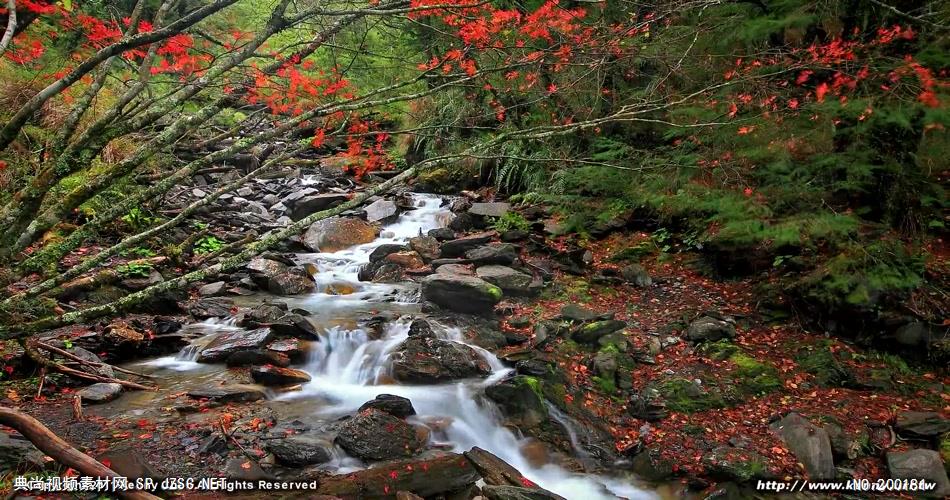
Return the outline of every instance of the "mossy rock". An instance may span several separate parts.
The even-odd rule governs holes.
[[[815,380],[820,386],[827,387],[847,387],[855,385],[854,375],[841,363],[828,346],[820,346],[814,350],[803,352],[798,356],[797,361],[800,367],[807,372],[815,376]]]
[[[693,381],[682,378],[672,378],[661,382],[655,387],[662,396],[667,408],[671,411],[685,413],[697,412],[729,407],[727,399],[718,388],[701,385]]]
[[[777,371],[773,366],[759,361],[741,352],[737,352],[729,357],[729,360],[736,364],[737,368],[736,376],[739,380],[739,386],[747,395],[759,395],[769,393],[781,388],[782,384]]]

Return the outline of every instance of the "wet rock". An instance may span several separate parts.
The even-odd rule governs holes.
[[[582,325],[575,329],[571,336],[577,342],[589,344],[596,344],[601,337],[611,334],[620,330],[627,326],[625,322],[618,320],[601,320]]]
[[[410,491],[425,498],[441,498],[441,495],[464,490],[481,478],[471,463],[459,454],[448,453],[437,457],[425,460],[402,460],[389,463],[379,464],[372,468],[347,474],[321,478],[318,493],[346,498],[387,498],[393,495],[393,491]],[[406,473],[407,469],[414,472]]]
[[[251,260],[245,267],[254,274],[259,274],[268,277],[287,272],[289,271],[288,265],[271,259],[260,257],[258,257]]]
[[[294,221],[298,221],[314,213],[322,211],[347,201],[348,197],[346,194],[338,193],[328,193],[324,194],[310,195],[288,202],[284,202],[289,208],[288,216]]]
[[[248,351],[242,351],[234,352],[226,358],[226,365],[230,367],[234,367],[271,364],[276,366],[285,367],[290,364],[290,357],[285,354],[269,350],[252,350]]]
[[[456,258],[465,255],[468,251],[489,243],[492,237],[492,233],[481,233],[473,235],[443,242],[441,249],[440,257],[445,258]]]
[[[413,251],[404,251],[388,254],[384,260],[385,261],[396,265],[405,270],[421,268],[425,266],[423,260],[417,252]]]
[[[673,464],[669,461],[660,457],[658,453],[649,450],[645,450],[634,456],[631,462],[631,470],[638,476],[648,481],[655,482],[659,482],[666,481],[673,477]]]
[[[251,367],[250,373],[253,380],[257,383],[267,386],[279,386],[294,385],[309,382],[312,376],[301,370],[286,368],[270,365]]]
[[[504,485],[489,485],[482,488],[482,494],[489,500],[565,500],[563,497],[547,490]]]
[[[387,394],[381,394],[360,406],[357,413],[361,413],[365,410],[370,409],[380,410],[398,418],[404,419],[408,417],[417,414],[409,399],[399,396]]]
[[[938,412],[920,412],[906,411],[897,415],[895,427],[899,435],[906,438],[927,439],[936,438],[945,433],[950,431],[950,419],[943,418]]]
[[[922,494],[920,496],[939,498],[950,495],[950,481],[944,468],[940,455],[937,451],[924,449],[916,449],[905,452],[889,452],[886,456],[887,464],[891,479],[924,479],[931,482],[936,483],[936,489]]]
[[[292,362],[301,362],[305,360],[307,352],[305,342],[295,338],[285,338],[283,339],[275,340],[267,345],[267,350],[275,352],[279,354],[288,356]]]
[[[414,319],[410,324],[407,335],[411,337],[416,336],[423,336],[430,337],[434,336],[434,333],[430,323],[422,319]]]
[[[508,267],[497,265],[484,265],[477,268],[476,272],[476,276],[484,280],[501,288],[508,295],[529,296],[537,294],[540,290],[541,286],[540,282],[536,282],[533,276],[520,272]]]
[[[12,435],[5,432],[0,432],[0,471],[5,472],[28,469],[33,470],[41,470],[45,467],[44,453],[39,450],[28,440],[17,435]]]
[[[225,476],[233,480],[248,481],[271,480],[273,476],[264,471],[256,461],[245,458],[235,458],[229,460],[225,466]]]
[[[471,450],[464,452],[464,456],[475,468],[480,474],[486,485],[499,486],[508,486],[532,484],[516,468],[490,452],[474,446]]]
[[[428,231],[427,235],[434,238],[440,242],[445,241],[452,240],[456,238],[456,233],[452,229],[448,228],[437,228]]]
[[[319,252],[333,252],[345,249],[355,245],[372,242],[379,233],[379,228],[361,219],[350,217],[332,217],[314,223],[307,230],[302,238],[304,245],[311,250]]]
[[[433,274],[422,279],[422,298],[448,309],[460,312],[477,314],[490,312],[502,297],[502,290],[498,287],[476,277],[440,274]]]
[[[382,244],[374,249],[369,256],[369,261],[372,263],[378,262],[382,260],[390,254],[408,250],[407,246],[395,244]]]
[[[261,348],[271,340],[273,336],[270,329],[265,328],[249,331],[242,331],[224,332],[215,337],[199,354],[197,361],[206,363],[219,362],[226,359],[235,352],[246,350],[255,350]]]
[[[728,338],[734,338],[736,335],[735,327],[730,323],[726,321],[708,316],[704,316],[692,322],[689,326],[686,333],[687,339],[698,342],[708,341],[712,342]]]
[[[315,282],[306,272],[296,271],[286,272],[271,276],[267,279],[267,287],[268,291],[274,294],[283,296],[296,295],[312,292],[315,288]]]
[[[282,465],[292,467],[300,467],[328,462],[334,458],[330,449],[333,445],[318,437],[304,434],[288,436],[280,439],[268,440],[264,447],[268,452],[273,453],[277,462]]]
[[[810,480],[829,480],[835,478],[835,470],[833,456],[829,437],[825,430],[815,425],[796,413],[790,413],[786,416],[769,427],[780,436],[787,446],[804,465]]]
[[[466,259],[478,265],[488,265],[492,264],[503,265],[511,265],[519,258],[519,247],[509,243],[495,243],[478,247],[467,251],[465,254]]]
[[[212,401],[221,403],[244,402],[250,402],[259,400],[264,398],[264,392],[255,387],[244,385],[230,385],[223,386],[195,389],[188,392],[188,396],[195,399],[206,399]]]
[[[501,217],[510,211],[510,204],[501,202],[491,202],[487,203],[474,203],[468,208],[467,212],[473,215],[483,217]]]
[[[393,201],[382,199],[380,199],[367,206],[364,210],[367,222],[390,222],[396,219],[399,210],[397,206]]]
[[[114,383],[96,383],[81,390],[77,393],[81,398],[83,402],[90,403],[102,403],[111,401],[119,397],[123,390],[122,384]]]
[[[431,236],[420,236],[409,239],[409,244],[410,248],[419,254],[424,261],[429,262],[438,258],[439,258],[441,250],[439,241],[435,238]]]
[[[363,459],[378,461],[409,457],[417,453],[424,443],[420,442],[414,428],[402,420],[382,411],[374,409],[369,409],[358,414],[341,425],[335,442],[352,456]]]
[[[188,308],[189,314],[196,319],[206,319],[220,317],[225,317],[229,316],[234,305],[230,299],[222,297],[214,297],[212,298],[204,298],[199,300]]]
[[[546,378],[550,377],[555,373],[553,366],[549,363],[540,359],[533,358],[522,360],[517,362],[515,367],[518,374],[539,378]]]
[[[408,383],[427,384],[466,378],[487,376],[491,371],[490,366],[475,350],[466,345],[423,335],[414,335],[398,346],[392,356],[393,377],[399,381]]]
[[[644,267],[638,264],[630,264],[621,269],[620,273],[622,277],[626,282],[634,285],[637,287],[646,287],[652,285],[652,279]]]
[[[525,376],[517,375],[485,389],[485,396],[496,403],[509,422],[519,427],[528,428],[535,427],[548,420],[547,409],[537,391],[537,381]]]
[[[198,290],[198,295],[205,297],[212,297],[221,295],[225,293],[226,282],[222,281],[218,281],[201,286]]]

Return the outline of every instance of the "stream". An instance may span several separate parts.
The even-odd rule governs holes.
[[[552,464],[537,466],[520,453],[524,440],[505,427],[494,404],[479,396],[484,387],[493,384],[512,372],[498,358],[486,350],[473,346],[490,365],[492,372],[487,378],[456,381],[435,385],[395,385],[388,375],[390,353],[407,338],[411,319],[420,312],[417,289],[413,283],[395,285],[360,282],[357,276],[361,266],[369,261],[369,254],[382,244],[406,244],[409,239],[444,225],[450,214],[442,198],[433,195],[413,194],[415,209],[402,213],[396,221],[383,227],[379,237],[373,242],[330,253],[297,254],[298,262],[316,265],[316,291],[309,294],[279,298],[291,307],[308,310],[325,330],[318,341],[310,343],[309,360],[299,368],[309,373],[313,379],[293,393],[269,393],[268,405],[284,418],[327,422],[355,412],[362,404],[380,394],[394,394],[410,399],[418,414],[409,418],[410,423],[446,422],[431,433],[431,446],[462,452],[476,446],[494,453],[544,488],[570,499],[657,498],[655,493],[635,485],[631,479],[574,473]],[[163,393],[234,380],[223,365],[196,363],[195,359],[200,348],[222,331],[239,329],[232,319],[223,318],[185,325],[186,329],[203,335],[177,355],[136,363],[136,368],[150,371],[157,376]],[[323,465],[334,472],[349,472],[366,466],[337,448],[334,461]],[[359,320],[385,312],[397,318],[384,324],[382,336],[374,336],[359,326]],[[155,395],[141,393],[134,398],[122,398],[125,409],[155,405]],[[431,321],[437,336],[450,341],[464,343],[461,332]],[[575,441],[576,424],[550,404],[551,417],[563,425]],[[272,297],[261,294],[239,298],[250,306]],[[330,293],[342,286],[352,289],[352,293],[341,295]],[[585,459],[583,448],[576,447],[578,459]]]

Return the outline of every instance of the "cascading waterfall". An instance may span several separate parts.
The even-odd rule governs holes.
[[[300,254],[298,260],[316,265],[317,293],[283,299],[292,307],[306,308],[328,325],[318,342],[313,343],[309,363],[303,368],[314,377],[298,391],[279,395],[278,400],[314,401],[315,413],[328,419],[352,413],[364,403],[380,394],[395,394],[410,399],[417,413],[410,421],[422,424],[442,423],[432,426],[431,438],[435,444],[461,452],[476,446],[494,453],[540,485],[569,499],[655,498],[654,494],[613,478],[572,473],[552,464],[535,467],[521,453],[522,440],[502,424],[497,408],[480,394],[485,387],[505,377],[511,370],[491,353],[476,346],[471,346],[491,365],[492,373],[487,379],[466,380],[434,385],[395,385],[388,376],[390,353],[407,338],[411,315],[418,311],[418,305],[404,299],[412,294],[397,294],[408,286],[359,282],[358,272],[373,250],[384,244],[407,244],[409,239],[444,225],[448,212],[442,206],[443,199],[433,195],[413,195],[417,208],[402,214],[397,221],[384,227],[379,238],[370,243],[331,253]],[[375,338],[356,325],[358,319],[381,304],[380,297],[387,297],[390,311],[405,315],[384,325],[382,334]],[[191,359],[162,358],[151,363],[177,370],[193,369],[196,350],[181,355]],[[465,343],[460,331],[432,323],[436,334],[448,341]],[[338,455],[332,465],[342,472],[351,470],[360,463]],[[236,326],[218,322],[200,324],[212,334]],[[331,287],[347,285],[353,293],[342,295],[332,293]],[[553,418],[563,421],[570,432],[575,431],[565,415],[553,412]]]

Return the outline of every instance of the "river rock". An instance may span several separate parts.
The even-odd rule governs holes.
[[[549,419],[547,409],[536,390],[537,381],[525,376],[518,375],[502,381],[485,389],[485,396],[495,402],[508,421],[522,428],[530,428],[535,427]]]
[[[474,235],[447,241],[442,244],[440,253],[440,257],[445,258],[455,258],[463,256],[470,250],[486,244],[490,242],[492,237],[492,233],[480,233]]]
[[[368,243],[373,241],[379,233],[379,228],[361,219],[350,217],[332,217],[314,223],[307,230],[302,238],[304,245],[311,250],[319,252],[334,252],[348,248],[355,245]]]
[[[536,282],[533,276],[520,272],[508,267],[497,265],[485,265],[477,268],[475,275],[484,280],[501,288],[506,294],[522,296],[528,296],[533,295],[539,292],[541,287],[540,283]],[[448,266],[442,266],[441,269]]]
[[[445,308],[459,312],[476,314],[490,312],[502,298],[502,290],[498,287],[478,278],[469,276],[438,274],[433,274],[422,279],[422,296],[424,300],[428,300]]]
[[[267,451],[274,454],[276,461],[282,465],[293,467],[300,467],[328,462],[333,458],[331,450],[332,444],[318,437],[305,434],[301,435],[294,435],[279,439],[269,440],[264,446]]]
[[[379,394],[374,399],[362,404],[358,410],[359,414],[368,409],[374,409],[382,411],[399,418],[404,419],[417,413],[409,399],[399,396],[388,394]]]
[[[380,199],[367,206],[364,210],[367,222],[389,222],[395,220],[398,213],[398,206],[391,200]]]
[[[290,357],[286,354],[270,350],[249,350],[245,351],[238,351],[233,353],[226,358],[226,365],[229,367],[236,367],[269,364],[282,367],[288,366],[291,362]]]
[[[690,324],[687,330],[686,335],[687,339],[698,342],[708,341],[712,342],[728,338],[734,338],[736,335],[735,327],[729,322],[708,316],[703,316]]]
[[[922,494],[921,496],[940,498],[950,495],[950,481],[944,468],[940,455],[937,451],[925,449],[916,449],[905,452],[889,452],[886,456],[887,464],[891,479],[924,479],[930,482],[936,483],[936,489]]]
[[[797,413],[790,413],[786,416],[769,427],[781,437],[787,446],[804,466],[811,480],[830,480],[835,478],[835,468],[829,436],[825,430],[816,426]]]
[[[122,384],[114,383],[97,383],[84,388],[77,393],[81,398],[83,402],[94,403],[102,403],[111,401],[119,397],[123,390]]]
[[[561,307],[559,318],[564,320],[576,322],[592,321],[598,319],[613,319],[614,315],[612,314],[602,314],[592,310],[584,308],[575,304],[567,304]]]
[[[448,228],[436,228],[428,231],[427,236],[432,237],[441,242],[456,239],[456,233],[452,229]]]
[[[226,317],[230,315],[234,304],[230,299],[223,297],[209,297],[200,299],[188,308],[189,314],[196,319],[200,320],[218,317]]]
[[[267,350],[288,356],[292,362],[301,362],[305,360],[307,352],[307,343],[297,338],[284,338],[273,341],[267,345]]]
[[[298,221],[314,213],[322,211],[347,201],[348,197],[346,194],[338,193],[326,193],[324,194],[310,195],[299,198],[288,203],[284,202],[289,208],[288,216],[294,221]]]
[[[648,481],[655,482],[661,482],[666,481],[672,478],[674,474],[673,465],[670,461],[661,457],[660,454],[652,450],[644,450],[636,455],[631,461],[631,469],[637,476]]]
[[[390,254],[399,252],[409,250],[408,246],[395,244],[382,244],[375,248],[369,255],[369,261],[372,263],[378,262],[382,260]]]
[[[250,373],[253,380],[257,383],[267,386],[277,386],[294,385],[309,382],[312,377],[304,371],[290,368],[286,368],[270,365],[251,367]]]
[[[265,278],[289,271],[289,267],[284,263],[274,260],[262,257],[258,257],[251,260],[245,267],[254,274],[259,274],[264,276]]]
[[[439,241],[435,238],[431,236],[419,236],[410,239],[409,244],[410,248],[419,254],[424,261],[429,262],[440,257],[441,250]]]
[[[361,459],[378,461],[409,457],[415,455],[423,445],[418,436],[414,427],[400,419],[385,412],[375,409],[369,409],[361,412],[341,425],[335,441],[342,448],[351,455]]]
[[[292,295],[297,295],[312,292],[315,288],[315,283],[311,276],[302,271],[293,270],[295,271],[286,272],[271,276],[267,282],[267,287],[268,291],[274,294],[283,296]]]
[[[196,361],[208,363],[223,361],[236,352],[244,350],[255,350],[260,348],[267,344],[273,336],[269,328],[256,329],[258,330],[247,331],[241,330],[224,332],[217,335],[205,348],[201,350]]]
[[[405,270],[416,269],[426,266],[421,256],[416,251],[403,251],[389,254],[385,257],[384,261],[394,264]]]
[[[436,269],[436,273],[440,274],[470,276],[475,276],[475,272],[471,266],[460,264],[447,264],[440,266]]]
[[[950,432],[950,419],[943,418],[938,412],[922,412],[906,411],[897,415],[895,427],[899,435],[906,438],[927,439],[936,438],[945,433]]]
[[[249,481],[253,482],[263,480],[272,480],[273,476],[262,469],[256,461],[245,458],[234,458],[229,460],[225,465],[225,476],[229,479],[239,481]]]
[[[230,385],[226,386],[222,386],[194,389],[187,393],[188,396],[195,399],[205,399],[219,403],[248,402],[256,401],[264,398],[264,393],[258,388],[248,385]]]
[[[588,344],[596,344],[600,338],[623,329],[627,326],[624,321],[609,319],[611,320],[602,320],[584,324],[575,329],[572,336],[575,341]]]
[[[512,265],[519,256],[519,247],[509,243],[495,243],[475,248],[466,252],[465,257],[472,262],[478,265],[487,265],[491,264],[504,265]]]
[[[403,460],[379,464],[372,468],[358,471],[348,474],[320,478],[320,484],[317,493],[344,498],[391,498],[395,491],[409,491],[425,498],[457,498],[449,494],[464,490],[480,479],[479,475],[471,463],[462,456],[452,453],[447,453],[443,455],[425,460]]]
[[[162,474],[150,463],[146,459],[141,451],[135,448],[126,448],[117,450],[111,450],[98,458],[101,460],[108,461],[112,470],[122,477],[133,479],[149,478],[158,480],[163,479]]]
[[[397,346],[392,356],[393,377],[400,382],[423,384],[429,384],[466,378],[487,376],[491,371],[490,365],[473,349],[466,345],[425,335],[413,335]]]
[[[473,215],[483,217],[501,217],[510,211],[510,204],[501,202],[489,202],[487,203],[472,203],[471,207],[468,208],[467,212]]]
[[[218,281],[201,286],[198,290],[198,295],[205,297],[212,297],[221,295],[225,292],[226,282],[222,281]]]

